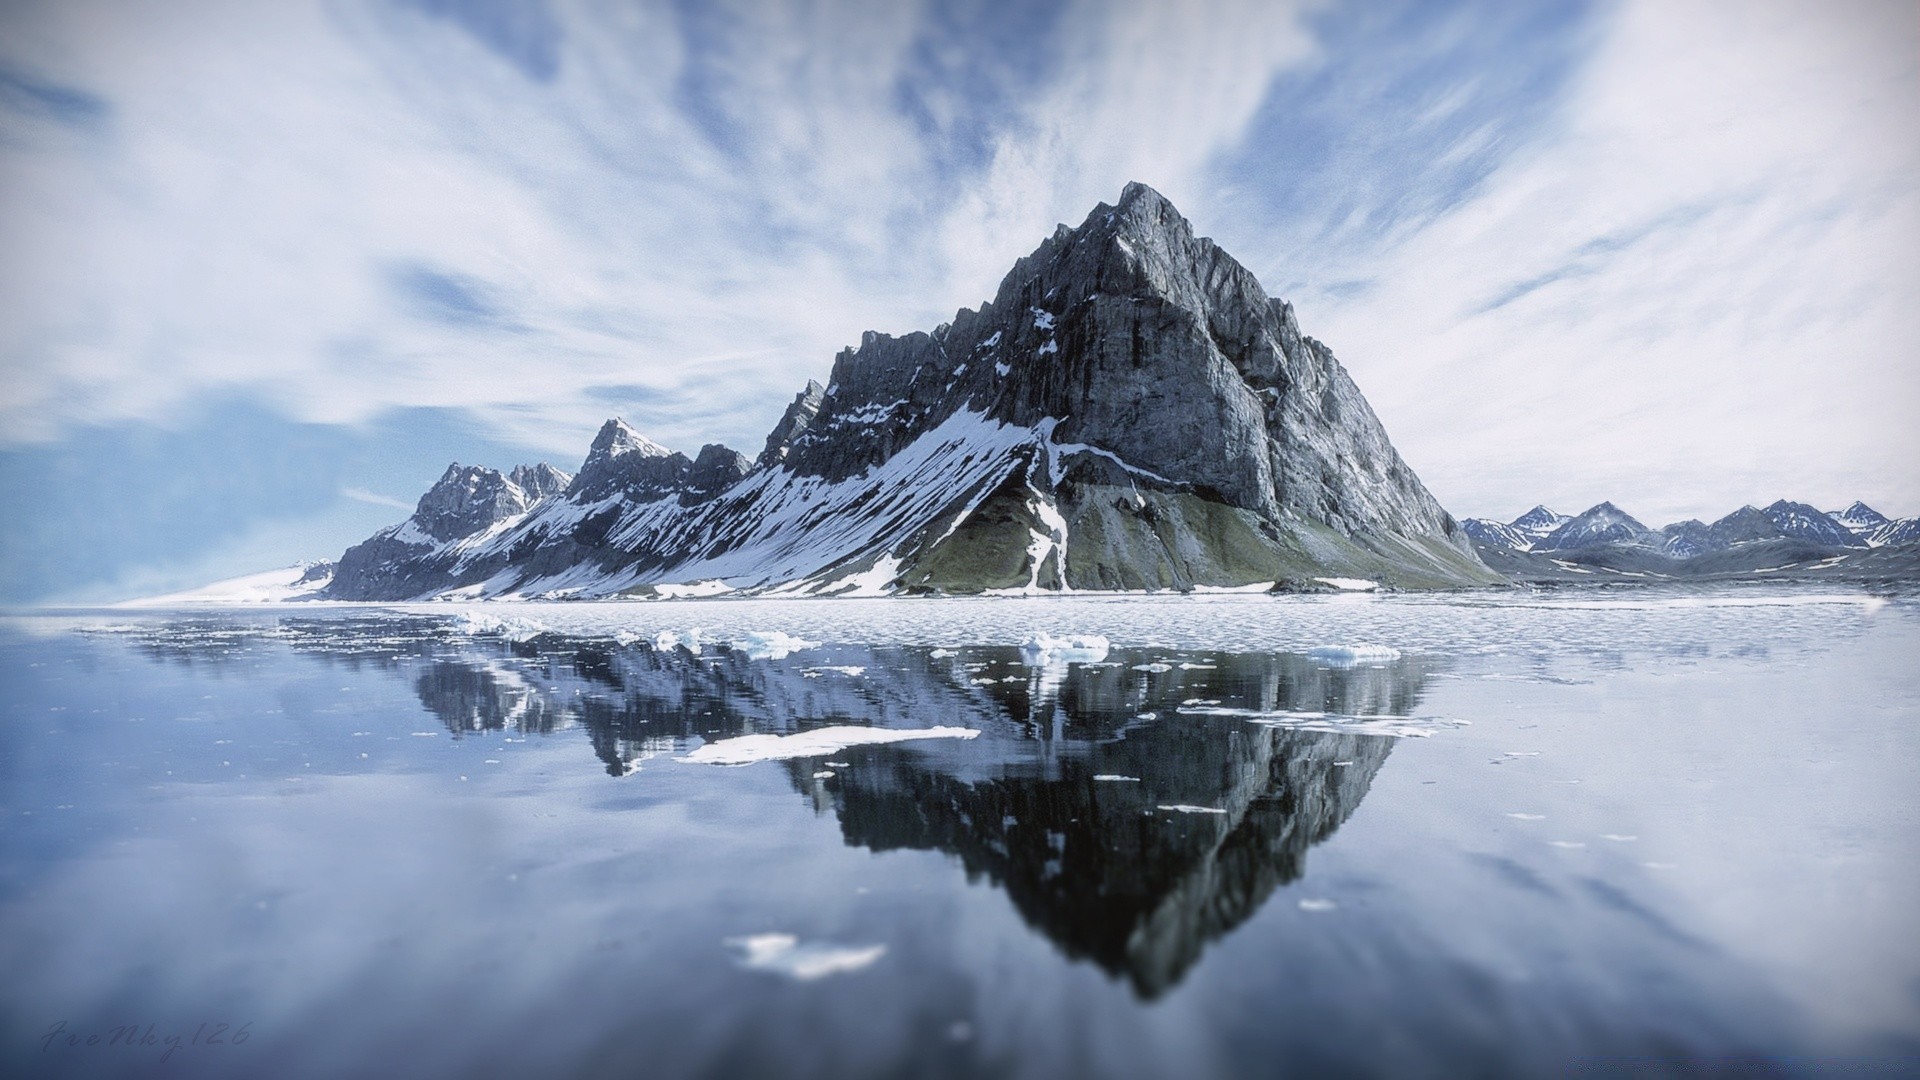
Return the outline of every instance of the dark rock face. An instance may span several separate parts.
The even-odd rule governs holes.
[[[691,469],[686,482],[689,492],[698,497],[707,497],[734,485],[746,477],[753,470],[753,462],[746,455],[719,444],[708,444],[702,448]]]
[[[370,599],[418,596],[484,583],[487,590],[539,596],[564,579],[568,595],[613,595],[661,583],[721,578],[734,587],[973,592],[989,589],[1170,589],[1353,576],[1411,588],[1498,581],[1392,446],[1360,392],[1327,347],[1302,334],[1289,304],[1267,297],[1251,274],[1188,224],[1159,193],[1136,183],[1074,228],[1062,227],[1007,275],[993,301],[928,333],[868,334],[836,358],[827,386],[809,382],[770,434],[757,463],[716,445],[692,462],[609,420],[563,495],[494,541],[453,550],[388,550],[401,559],[370,593],[372,577],[352,574],[331,596]]]
[[[508,479],[520,488],[530,499],[535,500],[563,492],[572,481],[571,475],[543,462],[532,466],[525,465],[517,466],[508,474]]]
[[[455,462],[418,502],[413,520],[422,532],[435,540],[446,541],[473,534],[499,521],[525,512],[532,503],[523,490],[498,471],[478,466],[462,466]]]
[[[789,404],[780,421],[769,435],[758,464],[765,466],[775,465],[785,460],[793,444],[807,429],[821,408],[826,388],[816,381],[809,380],[804,390]]]

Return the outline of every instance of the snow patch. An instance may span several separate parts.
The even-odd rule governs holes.
[[[1373,591],[1379,588],[1378,582],[1366,579],[1334,577],[1318,577],[1314,580],[1344,591]]]

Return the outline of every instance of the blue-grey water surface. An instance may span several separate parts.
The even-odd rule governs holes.
[[[1444,597],[1218,597],[277,608],[17,616],[0,623],[0,1066],[9,1076],[931,1076],[1550,1075],[1580,1070],[1789,1074],[1920,1071],[1920,603],[1861,594],[1729,591]],[[731,767],[676,761],[711,740],[831,727],[958,727],[980,732]],[[1106,635],[1113,647],[1099,662],[1065,662],[1017,648],[1033,632]],[[820,643],[782,654],[754,630]]]

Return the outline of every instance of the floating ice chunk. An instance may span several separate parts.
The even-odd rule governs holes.
[[[1034,633],[1029,636],[1021,646],[1022,661],[1031,667],[1050,664],[1098,662],[1104,660],[1110,648],[1109,639],[1098,635],[1071,635],[1057,638],[1044,633]]]
[[[1181,670],[1217,670],[1217,665],[1189,663],[1191,662],[1182,662],[1179,666]]]
[[[1131,670],[1152,673],[1164,673],[1173,670],[1172,666],[1168,664],[1159,662],[1153,662],[1144,664],[1134,665]]]
[[[485,636],[498,637],[515,642],[525,642],[549,630],[546,625],[535,620],[512,616],[503,617],[489,613],[462,612],[454,621],[453,628],[456,633],[471,636]]]
[[[703,642],[703,632],[699,627],[685,630],[662,630],[654,636],[653,643],[656,650],[664,652],[670,652],[677,648],[683,648],[693,655],[700,655]]]
[[[831,770],[819,770],[812,773],[812,778],[818,780],[835,777],[835,773]]]
[[[955,651],[944,648],[937,648],[932,650],[928,655],[932,658],[945,658],[955,655]]]
[[[1402,656],[1399,650],[1391,647],[1367,644],[1344,646],[1321,646],[1309,650],[1307,656],[1318,665],[1342,669],[1355,667],[1391,664]]]
[[[1463,725],[1464,721],[1446,717],[1385,714],[1362,715],[1329,713],[1316,711],[1256,710],[1219,706],[1218,702],[1195,700],[1177,710],[1184,715],[1206,715],[1236,718],[1263,725],[1319,732],[1401,738],[1430,736],[1434,733]]]
[[[621,629],[614,634],[614,642],[621,647],[630,647],[645,640],[644,636],[635,632]]]
[[[722,765],[745,765],[763,761],[827,755],[853,746],[941,738],[972,739],[980,735],[978,730],[955,727],[936,727],[920,729],[897,729],[844,726],[832,726],[784,736],[768,734],[741,736],[708,743],[675,760],[686,763]]]
[[[695,598],[717,596],[733,591],[733,587],[718,579],[684,583],[667,583],[655,584],[651,586],[660,598],[670,599]]]
[[[820,943],[801,944],[794,935],[782,933],[766,933],[725,939],[723,943],[739,952],[741,966],[748,969],[772,972],[801,981],[811,981],[830,975],[857,971],[871,965],[886,953],[886,945],[842,946]]]
[[[831,664],[803,669],[803,677],[819,677],[824,674],[835,673],[853,677],[862,675],[866,669],[864,666],[849,665],[835,666]]]
[[[1116,774],[1095,774],[1092,779],[1097,782],[1132,782],[1136,783],[1140,782],[1140,778]]]
[[[1189,804],[1161,804],[1156,807],[1162,811],[1196,814],[1206,814],[1225,815],[1227,810],[1220,808],[1201,806]]]
[[[818,647],[821,643],[791,636],[781,631],[747,631],[736,636],[728,642],[733,648],[744,653],[751,659],[762,659],[779,660],[794,652]]]
[[[1303,898],[1298,901],[1298,908],[1303,911],[1310,912],[1325,912],[1335,910],[1338,905],[1330,899],[1316,898]]]

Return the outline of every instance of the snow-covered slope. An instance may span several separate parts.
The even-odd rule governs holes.
[[[1889,518],[1863,502],[1857,500],[1844,510],[1828,512],[1828,516],[1858,536],[1866,536],[1889,522]]]
[[[330,584],[334,567],[332,562],[309,562],[220,581],[190,590],[126,601],[116,606],[133,608],[287,602],[315,598]]]
[[[1530,550],[1536,538],[1523,532],[1509,524],[1486,518],[1468,518],[1461,521],[1462,530],[1475,542],[1515,551]]]

